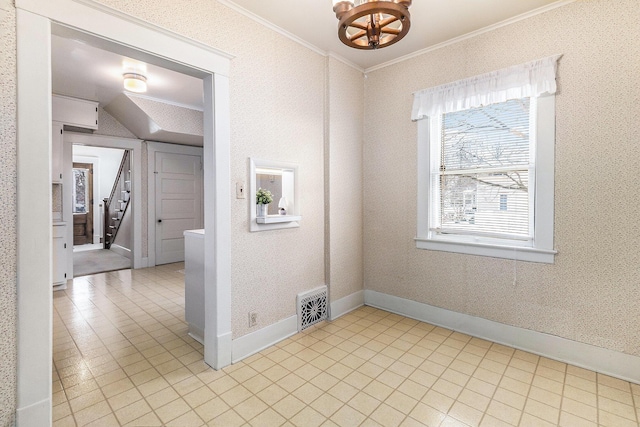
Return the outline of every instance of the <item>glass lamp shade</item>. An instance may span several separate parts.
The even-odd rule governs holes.
[[[123,76],[124,80],[123,82],[125,90],[138,93],[146,92],[147,88],[146,77],[142,75],[133,73],[125,73]]]

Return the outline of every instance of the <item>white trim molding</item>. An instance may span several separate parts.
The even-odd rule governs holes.
[[[0,11],[7,12],[13,12],[15,9],[12,0],[0,0]]]
[[[36,427],[50,425],[44,420],[51,419],[52,414],[51,409],[51,402],[49,398],[24,407],[19,407],[16,412],[16,426],[23,427]]]
[[[364,68],[333,52],[328,52],[321,48],[311,43],[272,23],[230,0],[216,0],[221,4],[250,19],[283,36],[294,42],[299,44],[324,57],[330,57],[343,63],[363,73],[364,73]]]
[[[555,2],[527,12],[479,29],[445,41],[394,59],[365,69],[365,73],[372,72],[413,58],[442,48],[480,35],[512,24],[569,4],[577,0],[560,0]]]
[[[364,297],[364,290],[360,290],[330,303],[330,320],[332,321],[364,305],[365,302]]]
[[[140,50],[166,58],[171,58],[183,64],[179,71],[191,74],[193,65],[203,70],[229,76],[230,60],[234,56],[198,41],[129,15],[108,6],[103,5],[93,0],[49,0],[45,2],[41,0],[16,0],[16,7],[46,17],[70,27],[83,30],[90,34],[98,34],[109,43],[113,42],[132,47],[139,52]],[[135,37],[135,48],[130,42],[133,34]]]
[[[325,56],[327,55],[326,51],[289,32],[252,12],[230,0],[216,0],[221,4],[248,18],[281,35],[307,48],[320,55]]]
[[[33,13],[18,9],[16,13],[17,25],[17,192],[17,395],[17,416],[21,421],[19,426],[49,426],[52,421],[51,403],[52,395],[52,323],[53,303],[51,287],[52,281],[52,231],[51,158],[52,148],[51,77],[51,25],[49,20]]]
[[[298,316],[294,315],[279,321],[275,323],[233,340],[232,349],[232,363],[236,363],[256,353],[298,333]]]
[[[598,372],[627,381],[640,384],[640,357],[603,348],[536,331],[508,325],[478,317],[456,312],[403,298],[370,290],[365,290],[365,304],[414,319],[483,339]]]
[[[342,63],[364,74],[365,73],[365,69],[360,66],[341,56],[332,52],[328,52],[326,56]]]

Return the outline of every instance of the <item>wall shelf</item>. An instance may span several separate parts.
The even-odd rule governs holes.
[[[248,224],[250,232],[256,232],[300,227],[301,216],[298,171],[298,165],[290,163],[278,162],[253,158],[249,158],[249,187],[248,196],[249,220]],[[271,214],[264,217],[258,217],[256,193],[259,188],[272,192],[273,201],[271,207]],[[281,201],[288,215],[279,215],[278,210]]]
[[[266,217],[257,217],[255,221],[259,224],[271,224],[278,223],[295,222],[300,221],[302,217],[298,215],[269,215]]]

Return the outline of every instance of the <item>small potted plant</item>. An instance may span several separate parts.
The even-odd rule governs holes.
[[[272,202],[273,198],[272,194],[269,190],[265,190],[261,188],[259,188],[256,194],[257,213],[257,217],[266,217],[268,212],[268,204]]]

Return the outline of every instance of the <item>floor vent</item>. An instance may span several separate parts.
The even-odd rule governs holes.
[[[327,305],[328,303],[327,286],[321,286],[310,291],[303,293],[297,295],[298,331],[301,331],[315,324],[327,319],[328,315]]]

